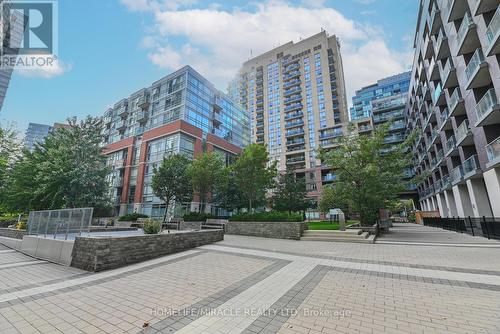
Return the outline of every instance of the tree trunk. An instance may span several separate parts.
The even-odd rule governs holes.
[[[169,205],[168,203],[170,202],[165,201],[166,204],[165,211],[163,218],[163,223],[164,223],[168,222],[166,221],[168,212]]]

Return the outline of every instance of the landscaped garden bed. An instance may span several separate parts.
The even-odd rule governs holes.
[[[308,222],[308,229],[311,230],[337,230],[341,229],[339,224],[335,222],[325,221],[321,221],[317,222]],[[359,223],[358,221],[347,221],[346,223],[346,227]]]

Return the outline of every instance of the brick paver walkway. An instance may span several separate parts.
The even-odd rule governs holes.
[[[460,247],[462,236],[457,236],[455,246],[384,244],[359,244],[292,241],[234,236],[226,236],[223,242],[110,271],[93,274],[33,259],[0,246],[0,333],[248,333],[500,333],[500,257],[498,248]],[[422,237],[433,231],[424,227],[421,231]]]

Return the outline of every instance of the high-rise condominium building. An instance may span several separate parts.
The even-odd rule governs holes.
[[[500,88],[499,51],[500,9],[498,0],[421,0],[415,39],[415,52],[409,101],[407,105],[408,127],[421,129],[421,134],[414,143],[416,173],[426,179],[419,185],[420,203],[424,210],[439,210],[442,217],[458,216],[463,217],[500,216],[500,108],[498,101]]]
[[[35,148],[37,144],[42,144],[47,136],[52,132],[58,129],[63,128],[68,128],[69,124],[55,123],[51,126],[49,125],[33,123],[29,123],[28,129],[25,134],[24,143],[25,147],[32,153]]]
[[[384,140],[386,147],[382,150],[389,151],[401,143],[406,140],[406,121],[405,110],[407,102],[408,92],[411,79],[411,71],[388,77],[377,81],[377,83],[358,90],[353,98],[353,103],[354,107],[351,110],[351,117],[357,133],[361,134],[368,134],[379,127],[390,122],[388,133]],[[400,198],[417,198],[416,185],[410,183],[405,191],[400,194]],[[404,178],[407,181],[414,177],[414,166],[408,166],[404,171]]]
[[[32,152],[35,148],[36,144],[40,144],[44,142],[46,138],[53,129],[53,127],[49,125],[33,123],[29,123],[28,128],[25,134],[24,144],[27,149]]]
[[[2,50],[0,50],[0,55],[2,55],[8,51],[19,47],[21,43],[24,29],[23,22],[23,15],[18,11],[13,11],[10,13],[13,18],[6,22],[4,19],[4,13],[7,13],[7,10],[10,10],[8,2],[0,0],[0,10],[4,10],[0,15],[0,41]],[[0,61],[0,111],[1,111],[5,98],[11,77],[12,73],[12,68],[4,68]]]
[[[252,118],[252,142],[266,144],[271,159],[278,161],[278,170],[294,169],[299,177],[305,177],[309,195],[317,198],[323,182],[332,182],[335,177],[329,169],[323,168],[316,154],[320,148],[333,148],[337,143],[337,139],[345,133],[348,120],[347,107],[342,61],[339,42],[335,36],[328,36],[325,31],[296,43],[290,42],[249,60],[244,63],[238,77],[232,84],[232,91],[238,91],[241,105],[248,111]]]
[[[356,92],[355,96],[352,97],[353,106],[350,111],[351,119],[353,121],[370,117],[372,116],[372,101],[383,98],[408,93],[411,77],[411,71],[403,73],[378,80],[377,83],[364,87]]]
[[[244,146],[250,143],[250,119],[245,111],[189,66],[179,70],[121,100],[105,113],[104,119],[105,127],[104,132],[106,143],[105,151],[113,171],[108,177],[111,185],[110,194],[120,215],[133,212],[143,213],[157,218],[164,214],[165,204],[153,194],[151,183],[154,169],[167,155],[182,154],[191,159],[205,151],[221,153],[227,163],[231,162]],[[184,205],[194,211],[198,207],[199,203],[195,201]],[[216,208],[207,206],[215,213]]]

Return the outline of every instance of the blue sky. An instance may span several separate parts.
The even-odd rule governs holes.
[[[353,91],[384,77],[410,68],[412,58],[411,41],[413,36],[418,7],[418,0],[308,0],[296,1],[274,0],[250,2],[246,1],[162,0],[86,0],[86,1],[59,1],[59,58],[63,61],[59,71],[28,76],[24,73],[15,73],[12,78],[5,103],[0,115],[0,121],[15,121],[22,133],[29,122],[46,123],[60,122],[71,116],[101,115],[109,105],[158,79],[185,64],[190,64],[224,91],[228,80],[236,73],[240,64],[250,56],[291,40],[295,41],[324,29],[331,34],[335,34],[341,39],[349,101]]]

